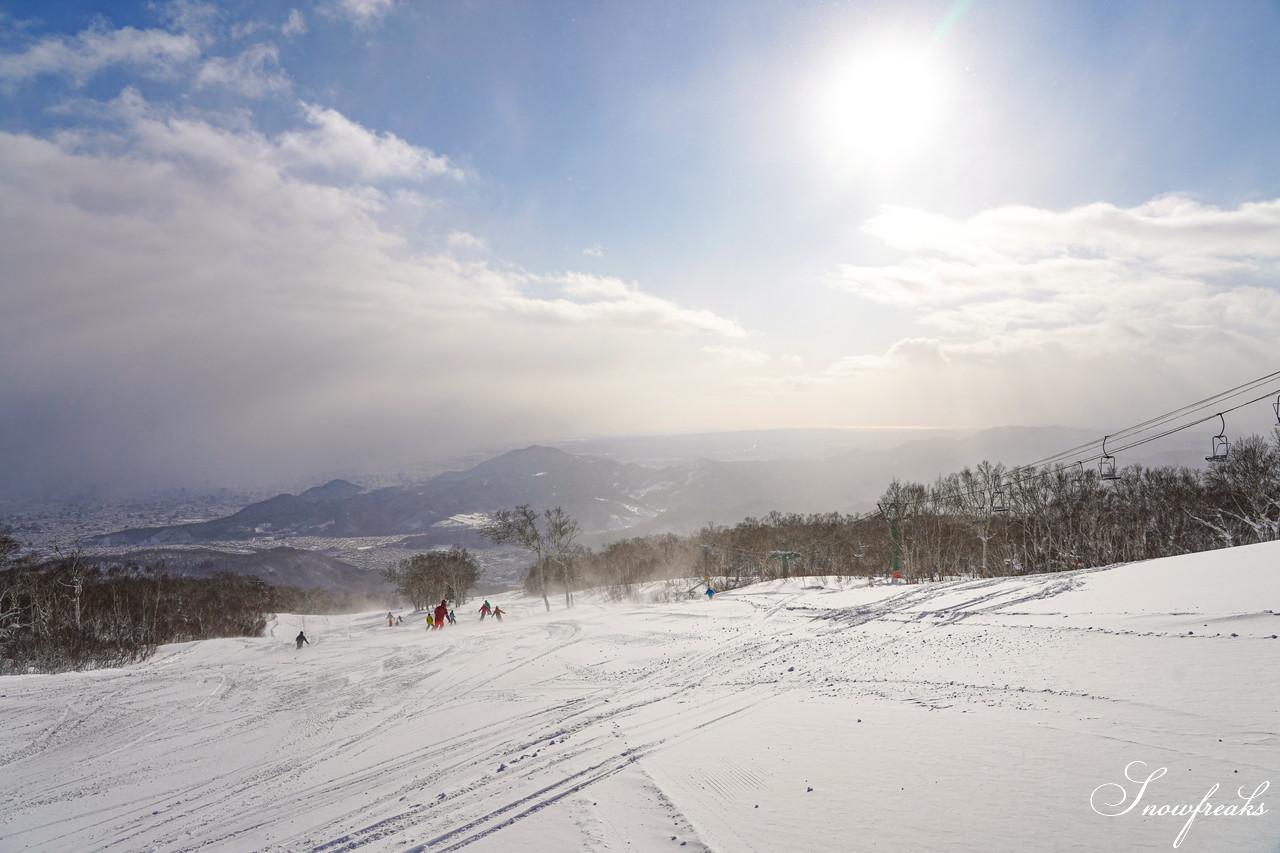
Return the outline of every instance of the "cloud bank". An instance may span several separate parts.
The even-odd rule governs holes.
[[[676,368],[681,349],[745,333],[731,320],[646,293],[637,284],[583,274],[540,275],[424,249],[395,217],[405,192],[429,201],[433,184],[468,180],[448,159],[391,135],[371,132],[331,109],[300,104],[301,126],[270,137],[233,117],[225,121],[153,105],[131,90],[95,111],[96,124],[48,137],[0,133],[0,224],[7,275],[0,296],[0,386],[7,489],[28,492],[70,483],[228,482],[340,466],[375,468],[599,422],[597,412],[641,405]],[[479,237],[448,231],[450,250],[483,248]],[[608,426],[625,427],[620,413]]]
[[[200,48],[193,36],[154,29],[140,30],[130,27],[115,30],[90,30],[71,37],[53,37],[41,40],[24,51],[0,56],[0,82],[11,84],[26,81],[44,75],[64,76],[80,86],[107,68],[120,65],[129,66],[143,75],[172,76],[177,66],[195,59],[200,55]]]
[[[1129,209],[1101,202],[1062,212],[1006,205],[961,220],[911,208],[887,208],[864,225],[866,231],[904,254],[900,262],[875,266],[846,263],[835,270],[827,283],[867,304],[907,314],[921,333],[899,340],[881,353],[850,353],[809,381],[831,385],[856,379],[879,394],[902,388],[945,408],[987,413],[987,421],[1027,422],[1037,410],[1041,420],[1070,421],[1072,409],[1087,410],[1117,426],[1152,413],[1134,409],[1134,400],[1150,400],[1153,385],[1166,384],[1171,401],[1197,399],[1204,389],[1221,389],[1276,369],[1274,342],[1280,311],[1280,200],[1246,203],[1235,209],[1220,209],[1180,195],[1168,195]]]

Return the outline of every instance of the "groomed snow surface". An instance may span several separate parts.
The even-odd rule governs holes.
[[[0,679],[0,851],[442,851],[547,853],[573,851],[1106,851],[1280,852],[1280,639],[1280,542],[1260,545],[1068,574],[897,587],[809,578],[664,604],[607,604],[580,595],[577,607],[544,613],[540,599],[496,599],[508,612],[505,622],[477,621],[478,600],[458,610],[459,625],[428,633],[420,616],[388,629],[384,615],[280,616],[264,637],[165,646],[151,661],[125,669]],[[293,648],[300,627],[313,645]]]

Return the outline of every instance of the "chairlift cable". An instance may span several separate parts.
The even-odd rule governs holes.
[[[1257,388],[1280,376],[1280,370],[1260,378],[1108,435],[1106,440],[1136,436],[1145,429],[1177,418]],[[1059,463],[1080,451],[1099,445],[1103,440],[1096,440],[1030,464],[1014,466],[1010,471],[1028,470],[1032,472],[1021,477],[1010,475],[1010,484],[1018,484],[1060,473],[1079,464],[1100,461],[1103,454],[1073,460],[1068,463],[1046,468],[1041,466]],[[1116,454],[1172,435],[1279,394],[1280,389],[1273,389],[1264,394],[1201,418],[1172,427],[1161,432],[1114,448]],[[947,501],[960,497],[976,498],[979,490],[969,489],[935,494],[923,500],[908,500],[899,505],[903,509]],[[867,518],[884,517],[884,510],[878,507],[876,511],[868,514]]]
[[[1111,440],[1126,438],[1137,434],[1153,426],[1159,425],[1192,413],[1216,406],[1220,402],[1251,391],[1280,377],[1280,370],[1267,375],[1158,416],[1108,435]],[[1031,463],[1035,467],[1056,463],[1098,444],[1096,440]],[[1258,401],[1254,399],[1233,408],[1221,410],[1227,412]],[[1193,426],[1204,421],[1200,420],[1187,425]]]

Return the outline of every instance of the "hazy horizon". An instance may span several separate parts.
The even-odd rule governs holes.
[[[212,497],[220,492],[255,501],[281,494],[295,494],[342,479],[369,490],[390,487],[413,488],[442,473],[466,471],[483,462],[534,447],[548,447],[587,458],[602,458],[657,469],[679,466],[703,460],[723,462],[839,460],[845,453],[895,451],[935,439],[964,441],[1003,431],[1022,432],[1004,455],[990,453],[955,457],[954,471],[986,461],[1011,467],[1034,463],[1039,457],[1066,451],[1071,441],[1092,442],[1094,446],[1076,455],[1084,458],[1095,452],[1101,432],[1085,428],[1004,425],[985,428],[804,428],[651,435],[631,435],[529,440],[508,446],[482,448],[380,469],[321,467],[289,476],[197,481],[82,483],[74,490],[49,489],[41,493],[0,495],[0,509],[97,499],[106,503],[180,495]],[[1127,451],[1121,456],[1123,464],[1201,466],[1200,455],[1209,444],[1198,429],[1165,437],[1136,451]],[[950,468],[925,475],[910,465],[903,474],[909,481],[953,472]],[[1049,442],[1035,433],[1054,435]]]
[[[320,467],[288,476],[196,481],[81,483],[73,490],[48,489],[39,493],[0,495],[0,501],[23,502],[94,496],[107,498],[136,497],[182,490],[197,493],[224,491],[260,494],[294,493],[338,479],[345,479],[367,488],[409,484],[444,472],[469,468],[480,462],[534,446],[546,446],[586,456],[598,456],[657,467],[705,458],[728,460],[743,458],[770,460],[801,459],[849,449],[877,450],[933,435],[959,436],[984,430],[922,427],[876,427],[872,428],[798,428],[645,435],[589,436],[570,438],[540,438],[516,442],[509,446],[478,447],[431,459],[417,459],[379,469]],[[777,439],[753,455],[735,439],[748,437]],[[805,441],[805,437],[834,433],[846,434],[850,440],[838,442]],[[1050,429],[1054,427],[1031,427],[1027,429]]]

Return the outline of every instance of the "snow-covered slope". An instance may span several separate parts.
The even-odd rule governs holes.
[[[279,617],[264,638],[166,646],[151,662],[121,670],[0,680],[0,849],[7,851],[447,851],[482,853],[589,851],[1157,851],[1268,853],[1280,850],[1280,549],[1276,543],[1112,568],[1027,578],[874,588],[819,579],[775,583],[665,604],[591,602],[543,614],[540,601],[503,601],[505,622],[476,621],[477,600],[460,609],[458,626],[430,633],[417,617],[388,629],[384,614]],[[1202,803],[1220,812],[1189,818],[1167,813]],[[313,642],[296,652],[292,640],[301,626]]]

